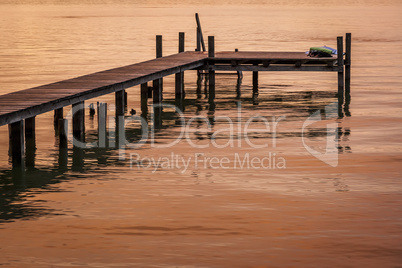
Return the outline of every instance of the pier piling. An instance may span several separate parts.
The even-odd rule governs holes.
[[[350,90],[351,70],[351,33],[346,33],[346,42],[345,46],[346,46],[345,50],[346,50],[345,60],[344,65],[345,63],[345,98],[350,98]]]
[[[162,101],[163,80],[162,78],[158,78],[160,79],[153,80],[153,101],[154,103],[158,103]],[[163,54],[162,53],[162,35],[157,35],[156,38],[156,58],[161,58]]]
[[[99,148],[104,148],[106,147],[107,135],[107,103],[99,103],[98,112],[98,142]]]
[[[214,99],[215,97],[215,73],[213,61],[209,63],[209,99]],[[214,36],[208,36],[208,54],[209,58],[214,58],[215,56],[215,45]]]
[[[79,102],[72,105],[72,113],[73,135],[77,140],[82,142],[84,141],[85,125],[85,105],[83,101]]]
[[[337,42],[338,68],[338,105],[341,106],[342,106],[343,102],[344,92],[344,69],[343,50],[343,38],[344,37],[340,36],[338,37],[337,38]]]
[[[35,158],[36,148],[35,121],[35,117],[36,116],[25,119],[25,163],[27,168],[34,168],[35,166]]]
[[[183,98],[185,93],[184,90],[184,72],[180,72],[175,74],[175,95],[176,99],[181,99]],[[185,34],[184,32],[180,32],[179,35],[179,41],[178,52],[180,53],[184,52],[185,48]]]
[[[258,71],[253,71],[252,74],[253,87],[253,91],[258,91]],[[258,64],[253,64],[254,66],[258,66]]]
[[[120,116],[125,114],[125,90],[115,91],[115,102],[116,116]]]
[[[24,122],[25,121],[22,120],[15,122],[8,125],[9,129],[9,148],[13,166],[14,167],[23,165],[24,153]]]
[[[63,119],[63,108],[57,108],[59,109],[55,109],[54,112],[54,124],[56,127],[59,122],[59,119]]]
[[[60,171],[64,171],[67,170],[68,162],[68,145],[67,141],[68,125],[68,120],[66,119],[59,119],[58,125],[59,141],[59,150],[58,163],[58,167]]]

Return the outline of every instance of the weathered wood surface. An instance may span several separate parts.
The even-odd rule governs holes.
[[[305,64],[320,64],[333,65],[337,60],[337,56],[316,58],[307,56],[304,52],[217,52],[215,56],[215,64],[220,63],[231,63],[232,65],[239,64],[256,64],[254,63],[264,64],[265,67],[270,64],[298,64],[296,63]]]
[[[207,57],[207,53],[197,52],[185,52],[135,64],[108,70],[33,88],[7,94],[0,96],[0,125],[9,124],[30,117],[89,99],[117,91],[169,75],[202,66]]]
[[[323,71],[336,71],[337,67],[335,64],[337,60],[336,56],[329,58],[310,58],[303,52],[216,52],[214,59],[208,58],[207,52],[185,52],[126,66],[95,73],[54,83],[7,94],[0,96],[0,126],[18,121],[96,97],[118,91],[170,75],[198,68],[207,68],[210,63],[216,64],[213,70],[225,70],[254,71],[265,71],[270,70],[275,71],[306,71],[310,70]],[[286,64],[292,64],[296,66],[286,66]]]

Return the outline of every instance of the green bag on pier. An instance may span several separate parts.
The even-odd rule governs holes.
[[[329,49],[328,49],[321,47],[311,47],[309,51],[308,56],[313,57],[332,57],[332,51]]]

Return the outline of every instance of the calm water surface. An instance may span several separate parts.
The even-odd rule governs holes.
[[[307,51],[311,46],[336,46],[336,36],[352,32],[352,94],[349,109],[344,109],[344,117],[338,117],[335,110],[325,109],[336,103],[336,73],[260,73],[258,93],[253,93],[251,75],[246,72],[240,84],[234,74],[218,74],[216,80],[216,99],[211,98],[204,80],[197,82],[196,72],[185,72],[186,99],[181,105],[174,101],[174,77],[164,78],[164,102],[183,109],[184,126],[174,109],[165,107],[160,117],[154,114],[151,105],[144,116],[155,130],[155,144],[148,142],[141,147],[118,150],[112,147],[77,150],[69,143],[67,150],[60,149],[53,125],[53,113],[37,116],[36,151],[26,157],[31,163],[21,175],[13,172],[9,161],[7,125],[0,128],[0,265],[7,267],[343,267],[399,267],[402,261],[402,204],[401,200],[402,122],[401,14],[402,8],[398,1],[333,1],[326,7],[315,1],[281,3],[277,1],[226,1],[221,4],[188,2],[141,1],[135,4],[129,1],[93,3],[72,1],[59,4],[49,1],[0,1],[0,90],[3,94],[153,58],[155,35],[163,34],[164,55],[176,53],[178,32],[186,32],[186,50],[194,51],[195,29],[194,12],[200,13],[204,36],[215,35],[217,50]],[[305,147],[324,153],[327,139],[336,142],[337,165],[333,167],[311,155]],[[141,126],[127,115],[126,135],[130,143],[140,140]],[[135,108],[140,115],[139,86],[128,89],[128,110]],[[86,113],[86,136],[88,141],[97,141],[97,122]],[[248,140],[238,134],[246,129],[248,120],[257,115],[267,118],[269,129],[265,133],[263,121],[248,123]],[[315,111],[321,111],[323,120],[311,125],[303,132],[303,124]],[[108,95],[85,103],[100,101],[114,104],[114,95]],[[114,135],[114,119],[112,111],[108,134]],[[253,166],[239,164],[247,158],[256,161]],[[184,129],[188,137],[177,139]],[[220,166],[213,159],[224,159]],[[213,125],[207,131],[206,120]]]

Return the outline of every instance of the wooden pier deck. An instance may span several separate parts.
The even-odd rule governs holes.
[[[325,58],[312,58],[301,52],[217,52],[214,58],[210,58],[206,52],[184,52],[176,54],[126,66],[99,72],[58,82],[11,93],[0,96],[0,125],[10,124],[28,118],[47,112],[103,95],[115,92],[170,75],[194,69],[237,71],[333,71],[339,71],[336,56]]]
[[[185,52],[176,54],[139,63],[86,75],[79,77],[41,86],[36,87],[3,95],[0,96],[0,125],[9,124],[44,113],[93,98],[103,95],[123,90],[130,87],[170,75],[199,67],[204,65],[208,54],[201,52]]]

